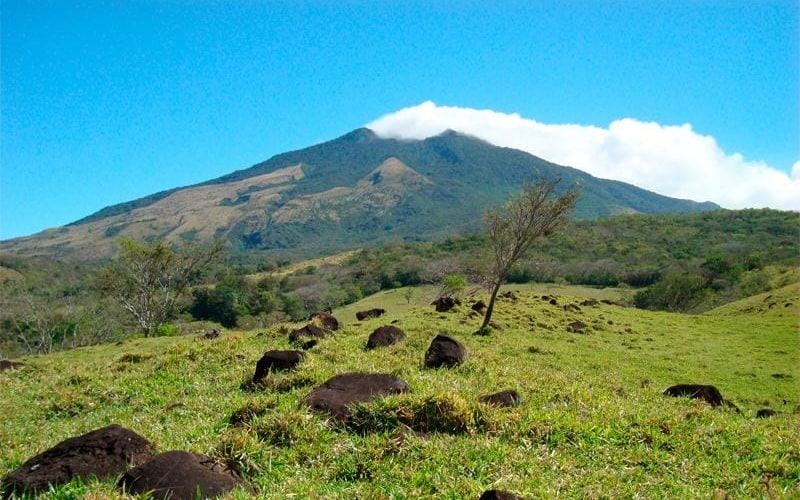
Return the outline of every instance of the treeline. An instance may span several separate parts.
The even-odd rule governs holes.
[[[624,286],[638,289],[633,305],[644,308],[695,313],[780,286],[797,277],[793,271],[800,263],[800,251],[797,243],[800,230],[800,213],[766,210],[719,211],[699,214],[650,216],[626,215],[591,221],[572,222],[563,230],[537,242],[509,273],[508,282],[552,282],[607,287]],[[292,266],[287,260],[249,262],[246,255],[235,254],[211,266],[177,303],[168,323],[155,328],[154,335],[183,333],[198,326],[192,321],[209,321],[231,328],[257,328],[280,322],[302,320],[315,311],[337,308],[382,290],[424,284],[442,283],[447,276],[461,275],[474,284],[483,285],[490,260],[488,243],[483,235],[453,235],[438,242],[396,243],[360,250],[334,264]],[[26,352],[42,352],[122,339],[138,328],[107,294],[100,293],[97,277],[106,264],[77,264],[2,256],[0,264],[0,356]]]

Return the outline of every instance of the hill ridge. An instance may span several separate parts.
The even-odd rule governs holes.
[[[142,198],[110,206],[66,226],[26,237],[0,242],[0,252],[88,259],[110,256],[115,238],[164,239],[172,243],[189,242],[207,243],[216,238],[228,239],[234,252],[259,250],[295,251],[305,255],[315,255],[393,239],[406,240],[435,238],[451,232],[467,232],[480,230],[483,211],[501,203],[520,188],[521,184],[538,176],[563,178],[564,187],[578,183],[584,192],[573,215],[583,219],[622,213],[694,212],[717,208],[714,204],[673,199],[620,182],[599,179],[576,169],[554,164],[523,151],[498,147],[461,133],[449,131],[423,140],[384,139],[364,127],[335,139],[298,150],[278,154],[265,161],[198,184],[162,191]],[[358,196],[376,197],[375,190],[349,191],[370,175],[392,158],[407,168],[403,174],[425,182],[391,183],[391,193],[382,193],[393,202],[378,214],[358,208],[377,206]],[[274,217],[305,199],[323,194],[327,197],[344,196],[337,203],[337,211],[319,220]],[[290,167],[300,167],[303,176],[294,175],[268,196],[255,180]],[[206,206],[202,227],[187,226],[177,205],[168,211],[163,207],[180,199],[188,207],[195,198],[194,213]],[[217,186],[240,189],[211,207],[202,193],[215,192]],[[389,189],[388,184],[374,186]]]

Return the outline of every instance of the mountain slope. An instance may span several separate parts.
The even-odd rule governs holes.
[[[92,259],[111,256],[117,237],[207,243],[218,237],[228,240],[235,251],[270,250],[315,255],[388,239],[414,240],[481,229],[481,215],[519,190],[522,183],[537,176],[562,177],[564,189],[578,183],[583,191],[574,216],[583,219],[620,213],[662,213],[703,211],[717,207],[713,204],[672,199],[620,182],[598,179],[573,168],[559,166],[518,150],[496,147],[476,138],[449,131],[422,141],[406,141],[380,138],[368,129],[358,129],[334,140],[297,151],[280,154],[260,164],[197,185],[165,191],[147,197],[106,208],[65,227],[0,243],[0,251],[67,258]]]

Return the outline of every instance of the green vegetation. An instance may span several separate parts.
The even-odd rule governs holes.
[[[564,283],[608,287],[622,286],[635,291],[626,300],[642,308],[699,313],[742,298],[797,282],[800,256],[796,235],[800,233],[800,218],[797,213],[768,210],[742,210],[683,215],[626,215],[591,221],[576,221],[545,239],[537,240],[508,272],[508,283]],[[339,307],[381,291],[432,283],[448,290],[448,281],[460,276],[473,286],[485,284],[490,273],[490,247],[486,237],[478,235],[452,236],[435,242],[392,243],[305,262],[275,257],[252,264],[235,254],[213,268],[202,284],[176,306],[172,331],[188,332],[223,326],[250,329],[288,321],[299,321],[316,311]],[[116,340],[136,334],[136,325],[94,288],[97,265],[1,256],[0,269],[0,355],[12,356],[25,352],[44,352]],[[198,323],[194,320],[211,321],[216,324]]]
[[[623,302],[631,290],[542,284],[508,286],[516,298],[499,298],[494,317],[503,332],[486,337],[472,335],[482,320],[466,304],[449,313],[436,313],[429,304],[439,286],[417,287],[409,302],[403,289],[385,291],[333,312],[345,327],[310,351],[297,372],[271,375],[261,390],[242,390],[264,350],[289,348],[286,324],[242,332],[225,332],[217,340],[199,340],[194,336],[148,338],[22,358],[23,369],[0,372],[0,440],[0,475],[15,468],[30,457],[61,440],[115,422],[134,430],[151,440],[159,451],[178,449],[210,454],[234,467],[267,498],[475,498],[487,488],[507,489],[529,498],[643,497],[648,498],[788,498],[800,496],[800,404],[797,321],[800,310],[800,284],[784,287],[698,315],[639,310],[587,299]],[[349,371],[388,372],[407,380],[413,392],[357,407],[352,426],[344,429],[301,405],[311,388],[338,373]],[[428,370],[421,365],[429,341],[441,332],[458,338],[469,350],[468,362],[454,369]],[[742,413],[687,399],[661,396],[664,387],[684,382],[714,384]],[[44,498],[120,498],[111,479],[56,488]],[[405,330],[409,338],[389,348],[364,350],[367,336],[375,327],[393,322]],[[478,396],[507,388],[518,390],[523,401],[515,408],[496,408],[477,403]],[[386,317],[355,323],[354,311],[379,306],[388,310]],[[754,419],[755,410],[767,406],[782,413],[769,419]],[[577,320],[587,325],[582,334],[568,332],[566,326]],[[242,491],[229,497],[248,498]]]
[[[220,257],[223,250],[223,244],[219,241],[211,248],[185,247],[177,252],[161,241],[150,244],[144,244],[128,240],[121,240],[119,247],[119,253],[115,260],[99,272],[97,287],[100,292],[116,300],[133,318],[146,338],[156,331],[172,317],[180,298],[191,284],[198,281],[201,275],[212,262]]]

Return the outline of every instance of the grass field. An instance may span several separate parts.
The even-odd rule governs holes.
[[[256,391],[242,389],[265,350],[290,348],[285,326],[250,332],[225,332],[215,341],[191,336],[143,339],[21,359],[27,365],[21,370],[0,372],[0,471],[2,475],[59,441],[114,422],[130,428],[152,441],[158,451],[181,449],[211,455],[232,465],[267,498],[477,498],[486,488],[506,489],[526,498],[799,498],[800,490],[800,285],[794,285],[695,316],[644,311],[612,304],[581,305],[588,297],[624,303],[630,291],[559,286],[510,286],[518,300],[502,299],[494,312],[498,328],[489,336],[473,336],[481,322],[466,302],[454,311],[438,314],[429,304],[436,292],[430,288],[385,292],[333,312],[346,326],[311,350],[296,373],[271,375],[264,388]],[[340,428],[300,404],[312,388],[334,375],[350,371],[393,373],[407,381],[413,392],[360,407],[356,411],[358,430]],[[455,369],[426,370],[421,364],[430,339],[441,332],[453,336],[466,345],[470,359]],[[713,384],[742,411],[712,407],[702,402],[662,396],[663,388],[678,383]],[[49,498],[121,498],[108,480],[71,484],[52,490]],[[394,321],[409,337],[395,346],[367,351],[363,347],[371,330]],[[478,396],[508,388],[518,390],[523,400],[516,408],[501,409],[478,404]],[[357,323],[354,312],[378,306],[389,311],[382,317]],[[243,427],[230,425],[229,416],[245,408],[259,414]],[[780,411],[777,417],[756,420],[755,412],[764,406]],[[410,414],[410,421],[427,421],[425,429],[399,423],[398,414]],[[582,333],[570,333],[566,327],[577,320],[586,325]],[[541,298],[554,294],[556,306]],[[246,499],[244,491],[229,496]]]

